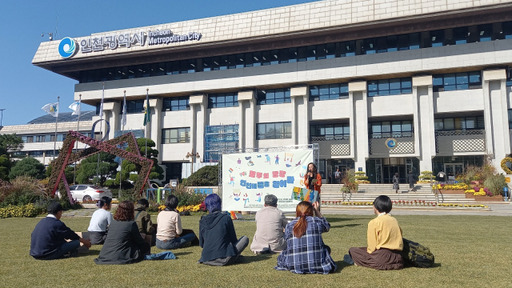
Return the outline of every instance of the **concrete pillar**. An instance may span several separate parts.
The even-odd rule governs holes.
[[[255,110],[256,104],[255,93],[253,90],[243,91],[238,92],[239,112],[239,149],[256,148],[255,125],[256,125],[255,120]]]
[[[486,151],[488,158],[493,166],[500,172],[504,172],[501,168],[501,160],[511,153],[510,144],[510,139],[508,123],[508,103],[506,89],[506,69],[496,69],[494,70],[487,70],[483,71],[482,76],[484,103],[484,115],[485,127]]]
[[[367,85],[366,81],[349,82],[349,99],[352,104],[350,111],[350,121],[349,125],[350,131],[350,136],[351,156],[353,156],[355,164],[355,170],[357,171],[361,169],[366,173],[366,161],[369,156],[368,129],[368,112],[367,89]]]
[[[419,159],[420,171],[432,171],[432,158],[436,155],[435,138],[434,115],[434,102],[432,84],[432,75],[426,76],[417,76],[412,78],[413,94],[413,114],[414,130],[415,154]]]
[[[190,130],[190,150],[186,152],[195,153],[199,153],[200,157],[199,159],[194,156],[192,161],[195,162],[199,161],[204,155],[204,141],[201,140],[204,139],[206,122],[205,124],[205,117],[207,101],[207,95],[203,94],[193,95],[189,97],[189,105],[191,109]]]
[[[309,91],[308,86],[299,86],[290,88],[290,96],[292,100],[292,106],[293,104],[292,113],[292,140],[295,145],[309,144],[310,134],[310,129],[309,124],[311,115],[309,105]]]

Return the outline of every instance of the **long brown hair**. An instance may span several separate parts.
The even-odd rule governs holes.
[[[122,201],[118,206],[118,207],[113,218],[118,221],[130,221],[134,220],[134,204],[130,201]]]
[[[313,216],[313,208],[312,204],[308,201],[302,201],[297,205],[296,210],[296,216],[300,218],[299,219],[296,223],[293,228],[293,233],[295,237],[300,238],[305,234],[307,227],[306,215],[307,216]]]

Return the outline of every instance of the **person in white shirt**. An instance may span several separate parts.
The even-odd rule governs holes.
[[[99,209],[94,212],[91,218],[90,223],[88,228],[90,243],[94,245],[103,244],[107,236],[108,228],[111,223],[113,218],[111,213],[109,212],[111,208],[111,203],[112,199],[108,197],[103,196],[98,202]]]
[[[280,252],[286,248],[286,242],[283,237],[285,228],[287,224],[285,217],[282,211],[277,208],[277,202],[278,200],[276,196],[272,194],[267,194],[264,199],[265,202],[264,207],[257,212],[255,217],[256,223],[256,230],[250,249],[257,254],[263,253]]]
[[[177,197],[174,195],[169,195],[165,201],[166,208],[157,215],[157,223],[156,244],[157,248],[167,250],[187,247],[198,244],[198,238],[192,230],[188,230],[182,229],[180,214],[176,210],[177,206],[179,202]]]

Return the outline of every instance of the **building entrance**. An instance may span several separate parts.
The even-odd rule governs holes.
[[[369,159],[366,166],[367,168],[366,174],[371,184],[372,183],[380,183],[384,184],[388,183],[392,183],[392,180],[395,173],[398,173],[400,179],[400,183],[406,183],[408,178],[409,173],[411,173],[417,177],[417,168],[415,168],[419,166],[419,160],[415,158],[380,158],[376,159]]]

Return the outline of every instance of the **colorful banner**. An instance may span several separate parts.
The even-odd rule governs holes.
[[[222,155],[222,202],[224,211],[256,211],[263,207],[265,195],[270,194],[276,195],[278,199],[278,208],[284,211],[295,211],[296,206],[300,201],[294,195],[294,187],[304,187],[303,178],[306,172],[308,163],[313,162],[313,149],[292,150],[275,151],[251,153],[246,153],[226,154]]]

